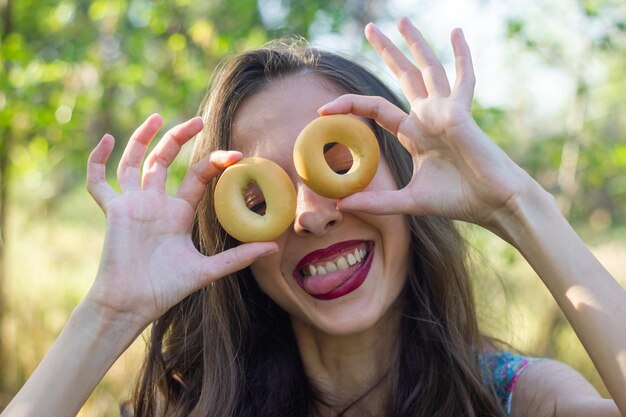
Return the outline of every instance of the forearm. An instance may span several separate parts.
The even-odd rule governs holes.
[[[506,239],[517,247],[543,281],[564,313],[594,363],[606,386],[622,413],[626,416],[626,300],[626,293],[620,285],[597,260],[571,227],[558,209],[553,198],[538,187],[531,192],[532,198],[519,203],[508,217],[501,222]]]
[[[115,361],[126,349],[139,333],[128,328],[123,322],[104,317],[88,305],[82,302],[74,311],[58,338],[30,378],[4,411],[0,417],[22,417],[46,415],[63,417],[76,415],[93,390]]]

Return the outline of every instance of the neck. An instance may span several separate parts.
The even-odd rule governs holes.
[[[390,382],[389,374],[397,333],[400,315],[396,313],[389,313],[372,327],[361,332],[345,335],[330,335],[296,319],[292,320],[295,336],[306,373],[318,396],[317,412],[318,416],[334,416],[350,407],[350,413],[344,415],[382,415]]]

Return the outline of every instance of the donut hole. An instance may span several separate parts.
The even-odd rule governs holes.
[[[324,158],[329,167],[336,173],[342,175],[347,173],[352,168],[353,162],[353,157],[352,153],[348,147],[338,142],[331,142],[324,145]]]
[[[251,182],[243,189],[242,194],[247,208],[251,211],[262,216],[266,215],[266,205],[264,196],[262,191],[260,187],[255,183]]]

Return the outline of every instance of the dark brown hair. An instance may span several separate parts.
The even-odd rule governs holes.
[[[320,399],[305,375],[288,315],[258,288],[249,270],[245,269],[189,296],[156,321],[152,328],[147,359],[135,393],[134,406],[136,416],[307,416],[313,413],[315,400]],[[464,242],[451,221],[434,217],[410,217],[411,239],[409,277],[398,303],[402,311],[397,344],[387,376],[385,414],[389,416],[500,416],[504,414],[488,378],[481,374],[478,356],[487,345],[478,328],[467,269]],[[201,107],[206,127],[196,140],[192,164],[215,149],[229,149],[233,118],[241,102],[264,88],[275,78],[313,72],[343,92],[383,97],[400,107],[404,107],[400,100],[372,74],[351,60],[304,45],[275,43],[263,48],[243,53],[228,60],[219,67],[214,76],[212,86]],[[213,185],[209,185],[197,212],[193,233],[194,242],[202,253],[210,255],[236,245],[235,241],[226,234],[217,222],[212,203]],[[384,157],[388,162],[400,187],[406,185],[412,176],[411,156],[390,133],[372,123]]]

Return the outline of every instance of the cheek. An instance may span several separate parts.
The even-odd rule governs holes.
[[[255,280],[263,292],[280,305],[284,304],[290,291],[287,281],[289,277],[282,271],[280,266],[281,252],[277,254],[262,258],[258,260],[250,266],[251,271]]]
[[[367,187],[364,191],[396,190],[400,189],[399,188],[391,172],[391,170],[387,162],[382,158],[375,176]]]
[[[380,226],[383,234],[383,240],[385,257],[390,265],[399,268],[407,265],[410,242],[410,228],[408,218],[403,215],[386,216]]]
[[[268,257],[265,257],[258,260],[250,266],[251,271],[255,280],[265,293],[271,287],[272,281],[276,281],[276,276],[279,275],[278,271],[280,271],[278,261],[273,255]]]
[[[410,248],[411,244],[411,236],[409,223],[407,216],[395,216],[388,226],[388,230],[393,231],[389,233],[388,237],[391,241],[389,245],[390,247],[392,262],[405,272],[408,266]]]
[[[298,301],[293,288],[290,288],[289,283],[291,279],[287,273],[281,272],[279,259],[264,259],[258,261],[250,267],[255,280],[263,292],[265,294],[283,310],[293,317],[297,317],[303,321],[309,321],[302,312],[301,305]]]

